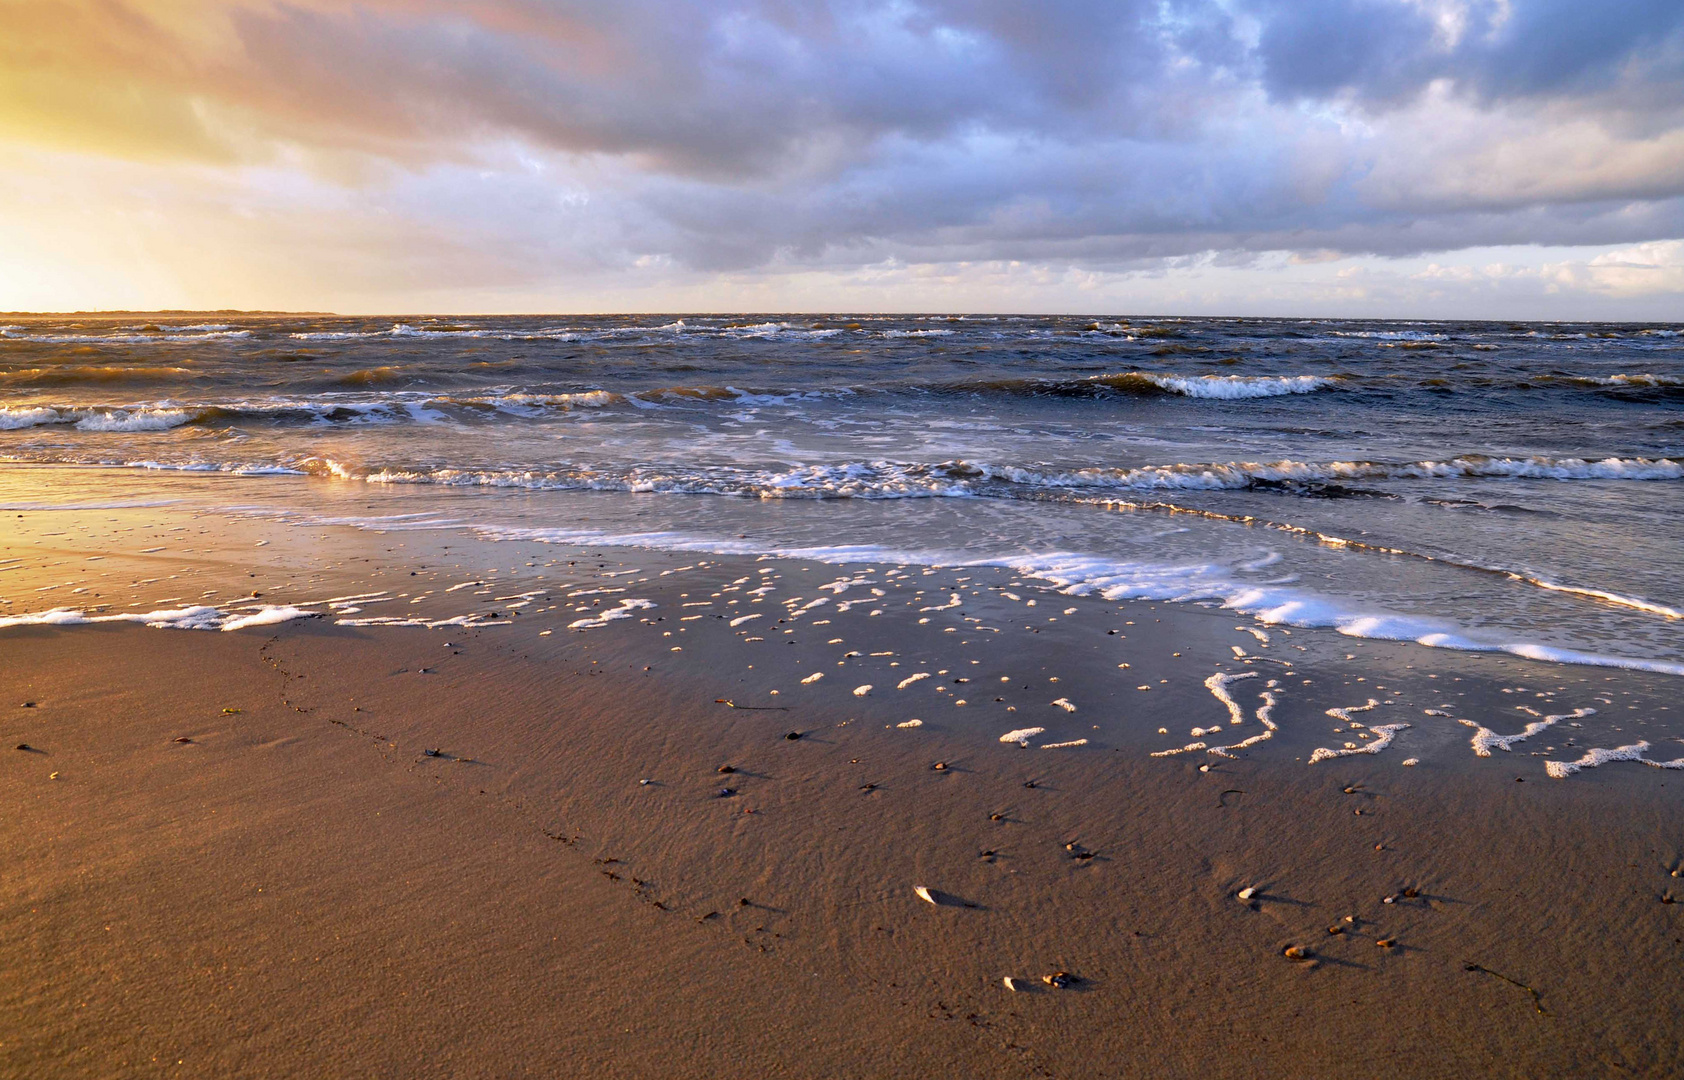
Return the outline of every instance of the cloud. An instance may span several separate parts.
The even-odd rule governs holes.
[[[495,287],[662,266],[702,275],[803,270],[844,275],[864,266],[1034,263],[1123,276],[1189,258],[1241,264],[1261,252],[1303,252],[1296,265],[1363,254],[1397,258],[1490,245],[1639,245],[1684,236],[1684,6],[1669,0],[1071,0],[450,0],[12,0],[0,16],[0,143],[25,156],[50,193],[54,168],[112,177],[106,196],[121,205],[124,169],[157,185],[153,204],[259,248],[277,266],[300,254],[285,238],[314,234],[349,267],[392,259],[418,287]],[[1571,288],[1602,287],[1588,263]]]
[[[1289,98],[1323,99],[1346,94],[1379,104],[1407,98],[1445,79],[1484,102],[1526,98],[1597,95],[1613,90],[1676,87],[1684,70],[1681,48],[1684,9],[1672,0],[1613,0],[1592,4],[1571,0],[1277,0],[1248,8],[1262,27],[1257,55],[1270,93]]]

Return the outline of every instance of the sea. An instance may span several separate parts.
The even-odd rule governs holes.
[[[814,560],[995,567],[1071,594],[1223,607],[1265,625],[1313,627],[1424,646],[1684,675],[1684,338],[1678,325],[1122,317],[790,315],[441,317],[158,315],[0,317],[0,462],[75,471],[107,498],[167,502],[215,514],[382,531],[459,532],[476,538]]]

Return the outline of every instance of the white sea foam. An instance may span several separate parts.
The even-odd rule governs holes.
[[[440,399],[448,403],[484,405],[502,409],[520,409],[526,411],[544,408],[602,408],[622,400],[620,395],[604,390],[570,393],[535,394],[531,393],[509,393],[490,396]]]
[[[1594,714],[1596,709],[1580,708],[1572,713],[1546,716],[1525,726],[1521,733],[1504,736],[1471,720],[1459,719],[1460,724],[1476,729],[1470,741],[1474,754],[1480,757],[1491,757],[1493,748],[1509,752],[1513,744],[1523,741],[1565,719],[1575,719]]]
[[[1385,341],[1439,341],[1448,340],[1448,335],[1443,333],[1417,330],[1355,331],[1341,331],[1335,330],[1330,332],[1335,337],[1358,338]]]
[[[1363,745],[1338,749],[1318,748],[1313,751],[1309,759],[1310,765],[1322,761],[1360,754],[1377,754],[1388,748],[1395,739],[1397,732],[1411,727],[1407,722],[1387,725],[1376,725],[1367,729],[1377,737]],[[1342,710],[1329,710],[1330,715]]]
[[[1030,727],[1028,728],[1016,729],[1000,736],[999,741],[1003,743],[1016,743],[1021,746],[1028,747],[1030,739],[1045,732],[1045,727]]]
[[[1351,713],[1371,711],[1381,703],[1376,699],[1370,697],[1365,704],[1360,706],[1329,708],[1325,714],[1346,724],[1352,723]]]
[[[47,425],[73,425],[79,430],[97,432],[132,432],[168,430],[190,422],[199,415],[200,410],[173,406],[132,405],[124,407],[102,407],[98,408],[33,406],[0,407],[0,430],[16,430]]]
[[[1632,374],[1616,374],[1611,376],[1595,377],[1589,380],[1599,385],[1614,386],[1659,387],[1684,387],[1684,378],[1676,376],[1648,373],[1636,373]]]
[[[917,682],[930,677],[929,672],[920,672],[909,676],[900,681],[897,685],[897,690],[904,690]]]
[[[1597,748],[1589,750],[1578,760],[1570,762],[1546,761],[1545,766],[1547,775],[1556,779],[1564,779],[1584,769],[1597,767],[1607,763],[1621,761],[1636,761],[1654,767],[1666,769],[1684,769],[1684,758],[1668,761],[1654,761],[1647,758],[1646,753],[1650,745],[1647,741],[1640,741],[1634,744],[1613,748]]]
[[[1228,691],[1227,687],[1233,682],[1257,676],[1257,672],[1249,672],[1233,674],[1218,672],[1205,679],[1204,686],[1228,711],[1231,724],[1237,725],[1243,723],[1244,718],[1243,709]]]
[[[130,410],[93,411],[81,417],[75,425],[79,430],[106,432],[131,432],[168,430],[186,424],[195,418],[195,412],[184,408],[164,407],[138,407]]]
[[[1185,396],[1197,398],[1235,400],[1310,393],[1335,385],[1335,380],[1319,376],[1220,376],[1216,375],[1180,376],[1145,373],[1141,377],[1162,388]]]
[[[613,608],[605,609],[595,616],[576,620],[568,624],[569,629],[581,630],[605,627],[610,622],[630,618],[635,611],[652,609],[657,606],[655,602],[639,598],[624,598]]]
[[[439,619],[391,616],[358,618],[335,618],[336,625],[354,626],[415,627],[434,629],[451,627],[474,628],[489,626],[509,626],[514,624],[508,619],[493,619],[481,614],[468,614]]]
[[[1278,685],[1277,680],[1269,680],[1266,689],[1259,693],[1261,703],[1255,712],[1256,718],[1265,730],[1233,744],[1207,747],[1207,752],[1222,757],[1234,757],[1233,752],[1247,748],[1272,738],[1279,728],[1272,718],[1273,709],[1277,703],[1275,689]],[[1231,704],[1230,698],[1225,704],[1230,706],[1231,723],[1240,723],[1237,712],[1237,707]],[[1229,682],[1247,675],[1235,675],[1225,681]],[[1210,680],[1205,684],[1209,686]]]
[[[1684,461],[1670,458],[1556,458],[1541,456],[1521,458],[1466,455],[1447,459],[1406,462],[1344,461],[1314,462],[1286,459],[1268,462],[1183,463],[1122,468],[1092,468],[1055,472],[1015,467],[949,463],[942,467],[957,478],[968,471],[979,479],[995,478],[1029,486],[1154,491],[1204,491],[1245,489],[1261,482],[1325,483],[1330,482],[1493,478],[1502,479],[1655,481],[1684,479]]]
[[[18,430],[46,424],[55,424],[65,422],[56,409],[37,406],[0,407],[0,430]]]
[[[302,618],[320,617],[320,613],[303,608],[287,605],[265,606],[247,614],[226,617],[219,628],[225,631],[278,624]]]
[[[231,631],[254,626],[272,625],[302,618],[320,617],[320,612],[288,605],[259,605],[241,608],[234,612],[225,612],[213,606],[197,605],[183,608],[112,614],[90,614],[76,609],[59,608],[37,613],[0,617],[0,628],[31,625],[66,626],[108,623],[139,623],[152,628]]]

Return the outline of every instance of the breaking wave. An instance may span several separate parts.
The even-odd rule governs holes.
[[[1361,461],[1320,463],[1285,461],[1267,463],[1175,464],[1122,468],[1089,468],[1064,471],[953,461],[932,464],[883,460],[756,469],[725,465],[569,466],[545,469],[454,468],[389,465],[350,466],[324,458],[306,458],[288,467],[329,476],[378,483],[723,495],[768,499],[887,499],[947,497],[1034,498],[1089,491],[1141,492],[1238,490],[1296,484],[1308,485],[1354,481],[1513,478],[1564,481],[1660,481],[1684,479],[1684,461],[1673,459],[1494,458],[1467,456],[1437,461],[1386,463]]]

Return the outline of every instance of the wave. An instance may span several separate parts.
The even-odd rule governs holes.
[[[898,389],[946,394],[997,395],[1011,396],[1099,398],[1121,395],[1153,397],[1176,396],[1200,399],[1237,400],[1306,394],[1339,387],[1348,381],[1340,376],[1290,375],[1243,376],[1239,375],[1190,375],[1137,371],[1130,371],[1070,379],[999,378],[903,387]]]
[[[554,468],[429,467],[391,464],[349,465],[327,458],[311,457],[287,463],[289,468],[314,474],[373,483],[644,493],[723,495],[763,499],[1058,498],[1093,492],[1219,491],[1302,486],[1313,495],[1317,485],[1348,480],[1501,478],[1567,481],[1659,481],[1684,479],[1684,461],[1669,459],[1495,459],[1479,457],[1396,464],[1375,462],[1178,464],[1121,469],[1096,468],[1059,471],[952,460],[936,464],[885,460],[806,464],[783,469],[756,469],[725,465],[566,466]],[[1209,515],[1252,523],[1254,518],[1211,511]]]
[[[430,423],[447,419],[449,410],[471,414],[500,413],[529,419],[555,412],[629,405],[641,408],[713,402],[736,405],[773,405],[850,395],[852,390],[758,393],[727,386],[664,387],[622,394],[599,389],[564,392],[534,392],[498,389],[486,393],[439,394],[420,391],[374,392],[363,395],[292,396],[213,402],[160,401],[113,404],[50,403],[0,406],[0,431],[51,425],[72,425],[90,431],[157,430],[189,423],[207,424],[245,421],[323,423],[357,423],[411,421]],[[407,376],[393,366],[354,372],[337,380],[343,385],[366,386],[407,381]]]
[[[949,567],[999,567],[1046,583],[1067,596],[1097,595],[1109,600],[1140,599],[1170,602],[1213,602],[1266,624],[1331,629],[1348,636],[1367,639],[1412,642],[1429,647],[1475,652],[1499,652],[1545,662],[1618,668],[1684,676],[1684,664],[1663,660],[1585,652],[1532,642],[1485,638],[1448,620],[1400,615],[1389,611],[1356,607],[1349,601],[1290,586],[1247,582],[1232,568],[1215,564],[1164,564],[1108,558],[1068,552],[977,558],[973,555],[869,545],[825,547],[789,547],[694,536],[675,532],[616,534],[601,531],[477,525],[471,531],[488,539],[600,547],[604,546],[729,555],[764,555],[834,564],[899,563]]]
[[[780,338],[820,340],[850,333],[871,335],[889,339],[951,336],[955,331],[947,329],[873,329],[855,321],[836,325],[802,325],[786,322],[727,323],[722,325],[694,324],[682,319],[666,324],[593,327],[509,328],[397,324],[385,329],[317,331],[299,331],[286,335],[294,341],[341,341],[403,338],[449,340],[474,339],[574,342],[657,335],[667,340],[686,337],[739,339]]]
[[[19,626],[68,626],[107,623],[137,623],[153,628],[195,630],[230,631],[253,627],[268,626],[300,619],[321,617],[321,612],[288,605],[248,605],[228,612],[212,606],[199,605],[184,608],[102,615],[69,608],[57,608],[43,612],[0,617],[0,628]]]
[[[336,378],[334,381],[342,385],[357,386],[374,385],[406,381],[411,377],[396,366],[381,366],[373,368],[355,371]]]
[[[1409,330],[1378,330],[1344,331],[1335,330],[1330,332],[1334,337],[1364,339],[1391,342],[1441,342],[1449,340],[1450,334],[1437,331]]]
[[[325,376],[329,384],[345,390],[299,391],[274,398],[200,402],[198,408],[221,408],[230,412],[275,413],[275,402],[285,402],[284,411],[341,409],[354,400],[341,395],[367,390],[354,404],[402,408],[418,400],[439,405],[517,403],[528,410],[545,402],[568,408],[595,401],[644,407],[715,401],[734,404],[778,405],[827,399],[965,397],[1107,399],[1118,397],[1183,398],[1203,401],[1236,402],[1370,387],[1394,393],[1412,388],[1436,394],[1453,393],[1482,396],[1498,391],[1567,388],[1614,395],[1684,392],[1684,376],[1651,372],[1592,375],[1542,374],[1515,381],[1512,377],[1384,375],[1363,379],[1347,374],[1220,375],[1133,370],[1070,378],[1009,376],[954,380],[861,382],[799,387],[744,387],[726,381],[610,390],[591,385],[552,390],[539,386],[512,384],[483,388],[396,390],[403,384],[451,380],[457,373],[423,363],[379,364]],[[177,365],[68,364],[0,369],[0,386],[39,387],[182,381],[217,377],[219,373]],[[38,403],[54,408],[131,408],[129,404]],[[313,370],[304,377],[311,381],[325,377]]]
[[[192,369],[182,367],[91,365],[63,365],[65,366],[24,368],[0,372],[0,384],[24,386],[48,386],[168,380],[190,377],[196,374]]]
[[[1336,380],[1329,377],[1303,375],[1295,376],[1227,376],[1207,375],[1192,377],[1151,374],[1139,376],[1160,387],[1187,397],[1232,400],[1310,393],[1336,385]]]
[[[174,330],[167,328],[139,331],[130,330],[101,334],[93,334],[69,332],[44,333],[20,327],[0,327],[0,342],[10,341],[49,344],[121,344],[165,342],[174,343],[190,343],[221,340],[245,339],[252,336],[252,331],[243,329],[208,329],[200,331],[185,327]]]
[[[1637,374],[1620,374],[1604,377],[1598,377],[1591,380],[1600,385],[1667,387],[1684,387],[1684,377],[1645,373]]]
[[[1679,391],[1684,391],[1684,377],[1654,373],[1619,373],[1605,376],[1570,376],[1557,380],[1574,387],[1622,396],[1620,392],[1651,393],[1659,390],[1662,396],[1670,396]],[[1538,381],[1553,381],[1545,378]]]
[[[444,399],[456,404],[472,406],[483,406],[501,410],[517,409],[534,410],[557,408],[602,408],[627,400],[626,396],[603,390],[594,390],[575,393],[511,393],[472,397],[461,397]]]
[[[168,430],[191,422],[200,416],[199,410],[169,406],[136,406],[124,408],[89,408],[33,406],[0,407],[0,430],[16,430],[49,425],[68,425],[84,431],[101,432],[139,432]]]
[[[203,425],[226,424],[244,421],[363,424],[407,420],[420,423],[437,422],[447,418],[437,410],[440,405],[480,403],[475,399],[452,400],[423,395],[389,400],[277,399],[215,403],[183,403],[168,401],[119,405],[34,405],[0,406],[0,431],[46,426],[70,426],[83,431],[106,432],[139,432],[168,430],[190,424]],[[553,395],[552,407],[562,407],[564,395]]]
[[[287,335],[291,340],[308,341],[343,341],[391,338],[448,339],[475,339],[480,338],[507,341],[555,341],[568,342],[581,340],[580,332],[566,329],[507,329],[443,326],[419,327],[400,323],[384,330],[329,331],[308,331],[294,332]]]
[[[1009,467],[973,467],[1012,482],[1043,486],[1140,490],[1236,490],[1283,484],[1310,484],[1363,480],[1481,479],[1485,478],[1575,480],[1684,480],[1684,459],[1611,457],[1600,459],[1535,457],[1517,458],[1466,455],[1443,460],[1392,463],[1367,461],[1305,462],[1292,460],[1144,466],[1131,468],[1085,468],[1053,473]]]

